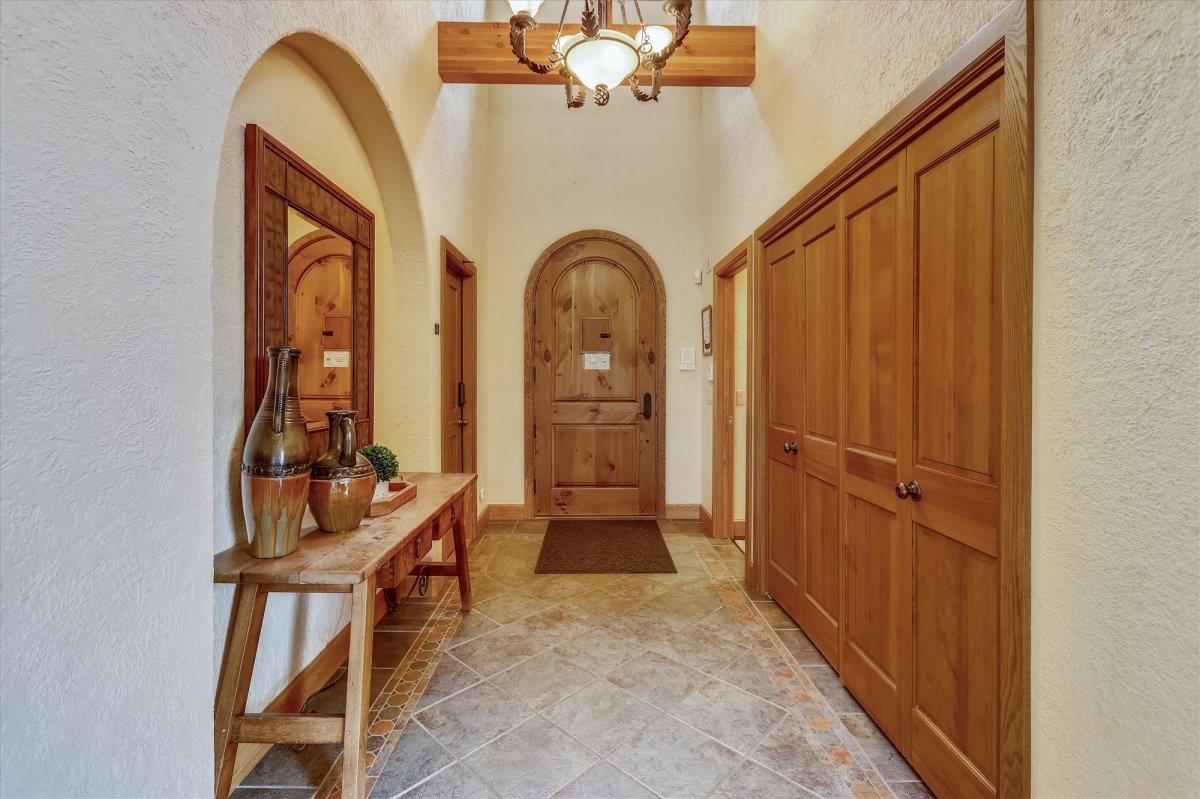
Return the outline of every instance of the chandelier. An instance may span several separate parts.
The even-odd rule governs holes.
[[[609,11],[612,3],[602,0],[584,0],[580,32],[564,36],[563,27],[570,0],[565,0],[554,41],[546,64],[537,63],[526,56],[525,35],[539,26],[534,17],[543,0],[507,0],[513,12],[510,22],[510,41],[513,54],[535,74],[546,74],[555,69],[564,78],[568,108],[579,108],[584,104],[588,89],[593,92],[595,105],[604,106],[609,102],[610,91],[627,80],[635,99],[641,102],[657,101],[661,88],[661,74],[669,58],[683,42],[689,31],[692,0],[665,0],[663,10],[675,18],[675,31],[659,25],[647,26],[643,20],[638,0],[631,0],[638,20],[631,26],[626,15],[626,0],[616,0],[621,12],[623,31],[610,28]],[[636,72],[643,67],[651,74],[650,92],[641,90]]]

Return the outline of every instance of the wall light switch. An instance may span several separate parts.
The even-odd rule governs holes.
[[[709,382],[714,382],[714,367],[712,363],[709,363],[707,370],[707,377]]]
[[[680,371],[695,371],[696,365],[696,349],[693,347],[685,347],[680,349]]]
[[[735,393],[735,404],[738,406],[745,406],[747,403],[747,392],[744,390],[736,390]]]

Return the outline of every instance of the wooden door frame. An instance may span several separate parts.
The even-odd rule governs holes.
[[[1033,279],[1032,237],[1033,165],[1032,95],[1032,0],[1013,1],[754,232],[760,248],[792,229],[797,223],[950,112],[975,91],[1003,73],[1005,83],[998,142],[1002,157],[997,169],[1003,225],[1000,245],[1002,269],[1001,286],[1001,418],[1000,477],[1003,487],[1000,510],[999,691],[999,772],[996,794],[1001,797],[1028,797],[1031,791],[1030,628],[1031,518],[1032,295]],[[753,394],[755,441],[764,442],[766,433],[765,391]],[[767,502],[765,480],[754,481],[755,513],[765,513]],[[765,282],[760,274],[751,284],[755,305],[765,307]],[[756,365],[766,379],[765,353],[756,353]],[[761,333],[766,314],[759,314],[754,328]],[[760,443],[756,466],[765,454]]]
[[[759,382],[761,334],[757,329],[754,283],[760,262],[759,245],[752,235],[738,245],[713,267],[713,340],[714,376],[712,479],[713,483],[713,535],[718,538],[718,531],[733,529],[733,471],[728,457],[733,448],[733,433],[723,420],[736,411],[735,392],[733,385],[734,351],[731,345],[734,339],[733,277],[745,271],[747,280],[747,389],[750,394],[747,410],[747,429],[745,515],[746,534],[745,553],[746,563],[745,578],[750,587],[757,589],[762,584],[757,567],[762,562],[759,536],[754,535],[756,520],[762,518],[755,501],[755,475],[763,473],[755,467],[758,434],[755,429],[754,394],[763,384]]]
[[[536,290],[544,271],[554,257],[566,247],[595,240],[611,242],[624,248],[647,268],[655,290],[656,322],[654,360],[656,372],[656,407],[655,419],[657,454],[655,516],[666,519],[665,484],[666,381],[666,298],[665,285],[656,263],[643,248],[631,239],[615,232],[601,229],[587,229],[563,236],[544,250],[536,261],[528,276],[525,292],[524,313],[524,502],[522,518],[533,519],[535,510],[534,481],[534,418],[535,414],[534,359],[534,322],[533,313]]]
[[[464,472],[477,472],[478,423],[477,382],[477,271],[475,263],[469,259],[443,235],[440,239],[440,272],[453,271],[462,278],[462,330],[461,351],[463,381],[465,385],[465,400],[463,416],[467,423],[464,427],[462,460]],[[447,291],[445,280],[439,276],[440,286],[440,307],[444,307]],[[445,435],[443,430],[440,435],[441,441],[441,459],[444,464],[448,458]],[[447,352],[441,347],[441,370],[445,372]],[[444,426],[439,418],[439,431]],[[439,403],[439,415],[444,406]]]

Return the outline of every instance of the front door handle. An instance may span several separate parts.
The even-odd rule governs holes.
[[[643,394],[643,407],[642,414],[645,419],[649,420],[652,416],[652,396],[649,392]]]

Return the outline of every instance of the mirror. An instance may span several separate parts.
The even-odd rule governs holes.
[[[351,408],[352,398],[353,328],[353,242],[289,205],[287,219],[288,345],[302,350],[298,378],[301,405],[310,431],[327,425],[326,411]]]
[[[246,258],[244,375],[244,425],[248,430],[264,394],[267,381],[267,347],[287,345],[300,349],[298,387],[314,458],[326,448],[327,410],[356,410],[355,435],[360,446],[373,442],[373,313],[374,215],[363,205],[257,125],[246,125]]]

